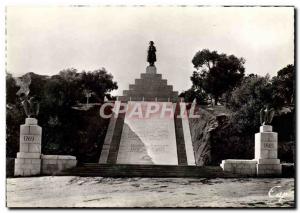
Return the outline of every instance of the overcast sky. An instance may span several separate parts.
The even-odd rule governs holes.
[[[294,8],[256,7],[227,8],[223,7],[34,7],[7,7],[7,71],[15,76],[19,76],[28,72],[49,75],[57,74],[60,70],[68,68],[75,68],[79,70],[93,70],[104,67],[113,75],[119,86],[119,90],[114,94],[121,94],[122,90],[127,89],[129,84],[134,82],[134,78],[139,78],[141,72],[145,72],[147,51],[149,41],[153,40],[157,49],[157,69],[174,89],[180,92],[191,87],[190,77],[194,69],[191,60],[196,52],[205,48],[216,50],[221,53],[232,54],[246,59],[246,73],[254,73],[262,75],[269,73],[272,77],[279,70],[288,64],[293,63],[294,53]]]

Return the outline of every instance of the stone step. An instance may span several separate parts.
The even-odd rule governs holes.
[[[161,80],[162,78],[162,74],[155,74],[145,73],[141,73],[141,79],[154,79]]]
[[[198,167],[196,166],[187,166],[165,165],[139,165],[117,164],[98,164],[95,163],[91,164],[84,164],[63,173],[60,175],[67,175],[90,176],[117,177],[208,177],[226,177],[229,175],[222,171],[221,167],[215,166]],[[233,176],[230,173],[229,176]]]
[[[142,85],[129,85],[129,90],[132,90],[140,92],[151,91],[155,90],[157,91],[161,91],[159,90],[164,91],[173,92],[173,86],[171,85],[167,85],[151,84],[146,84]]]
[[[135,85],[165,85],[166,87],[167,83],[167,80],[165,79],[158,80],[152,79],[135,79]]]
[[[144,97],[144,98],[139,96],[135,97],[123,96],[118,96],[118,100],[124,102],[130,101],[131,98],[131,101],[149,101],[153,102],[156,101],[155,97]],[[157,101],[160,102],[171,102],[175,103],[175,102],[179,101],[179,98],[176,94],[175,97],[172,93],[173,96],[169,98],[167,97],[157,97]]]
[[[142,90],[138,91],[134,90],[124,90],[123,93],[124,96],[131,97],[163,97],[172,97],[174,96],[172,91],[162,90]]]

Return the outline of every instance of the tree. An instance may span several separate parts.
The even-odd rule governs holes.
[[[16,98],[17,100],[16,94],[18,90],[18,88],[16,84],[16,82],[12,75],[13,74],[7,73],[6,78],[6,103],[9,104],[15,104],[16,102]]]
[[[233,90],[240,82],[243,79],[245,70],[244,66],[245,60],[242,58],[238,58],[233,55],[220,54],[216,51],[212,51],[212,52],[207,49],[203,49],[202,51],[198,51],[193,58],[192,62],[197,71],[194,72],[191,78],[192,82],[195,87],[203,89],[206,93],[210,95],[215,99],[216,104],[219,100],[219,99],[225,92]]]
[[[86,97],[84,91],[88,91],[94,94],[92,97],[97,97],[93,101],[98,103],[102,101],[101,97],[103,97],[112,90],[117,88],[117,83],[113,81],[113,76],[107,73],[105,69],[86,72],[79,72],[75,69],[67,69],[62,71],[57,75],[51,77],[45,86],[43,102],[40,113],[43,117],[44,126],[43,126],[45,134],[49,134],[45,143],[44,149],[45,153],[54,152],[58,152],[72,154],[77,154],[81,143],[87,143],[81,138],[83,130],[81,130],[82,126],[79,120],[77,111],[74,111],[72,107],[80,103],[86,102]]]
[[[277,76],[273,77],[272,82],[274,90],[273,96],[275,100],[277,105],[284,106],[294,105],[295,89],[295,70],[294,65],[291,64],[278,71]]]
[[[113,77],[112,75],[107,73],[107,71],[103,68],[90,72],[92,71],[87,72],[83,71],[81,75],[82,81],[82,87],[86,90],[93,92],[93,94],[95,94],[97,102],[102,102],[107,94],[113,90],[118,88],[117,83],[113,81]]]
[[[255,75],[250,75],[245,77],[239,87],[238,87],[232,92],[230,101],[228,106],[234,113],[232,117],[232,121],[237,131],[246,135],[250,135],[254,134],[258,127],[260,123],[259,118],[259,112],[264,105],[268,104],[272,104],[272,88],[271,81],[269,76],[262,77]]]
[[[199,90],[194,87],[191,87],[191,88],[183,92],[179,95],[179,97],[183,97],[185,102],[193,102],[195,98],[197,103],[198,104],[207,104],[207,94],[203,91]]]

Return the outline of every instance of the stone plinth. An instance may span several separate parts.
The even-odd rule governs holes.
[[[156,74],[156,67],[154,66],[147,66],[146,69],[146,73],[152,74]]]
[[[274,132],[272,132],[272,126],[268,125],[265,125],[260,127],[260,132],[255,134],[255,159],[277,159],[278,139],[277,141],[278,135],[278,134]]]
[[[225,160],[222,160],[222,162],[220,165],[224,172],[230,172],[236,174],[242,174],[248,176],[255,176],[256,174],[256,167],[257,161],[255,160],[244,160],[233,159],[229,159]]]
[[[36,175],[40,174],[41,170],[41,161],[40,157],[41,153],[41,144],[42,128],[37,125],[37,120],[33,118],[26,118],[25,124],[20,126],[20,152],[17,153],[17,157],[15,160],[15,165],[14,176],[27,176]]]
[[[258,163],[257,166],[257,175],[259,176],[276,175],[280,175],[282,171],[280,161],[277,157],[278,153],[278,135],[276,132],[272,132],[272,126],[268,125],[264,125],[260,127],[260,132],[255,134],[255,161],[256,159]]]

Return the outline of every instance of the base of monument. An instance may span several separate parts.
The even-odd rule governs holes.
[[[37,156],[34,156],[35,153],[24,153],[20,152],[16,155],[18,156],[15,160],[14,176],[30,176],[39,175],[41,171],[41,160],[38,156],[38,159]],[[32,154],[33,156],[32,157],[28,154]]]
[[[151,74],[156,74],[157,72],[157,70],[155,66],[147,66],[146,69],[146,73]]]
[[[281,175],[282,173],[282,165],[280,164],[257,164],[257,176],[268,176]]]
[[[248,176],[280,176],[282,173],[282,166],[279,159],[255,159],[251,160],[237,159],[228,159],[226,160],[222,160],[222,162],[220,165],[224,172],[229,172],[234,174],[238,174]]]
[[[116,164],[104,164],[90,163],[86,163],[60,174],[61,175],[90,176],[113,177],[151,177],[155,178],[164,177],[190,177],[205,178],[228,177],[239,177],[239,175],[228,173],[222,171],[221,167],[217,166],[206,166],[202,167],[194,166],[182,166],[160,165],[150,165]]]

